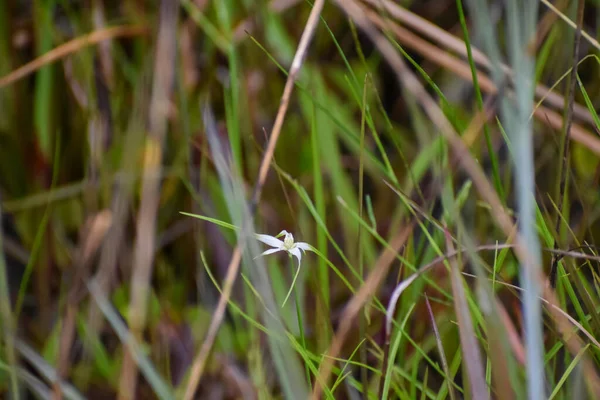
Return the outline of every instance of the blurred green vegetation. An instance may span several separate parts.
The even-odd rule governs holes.
[[[2,216],[1,298],[0,393],[18,398],[127,398],[127,353],[140,369],[135,398],[183,398],[193,364],[206,338],[239,235],[228,227],[245,219],[288,74],[313,2],[289,0],[228,0],[138,1],[7,0],[0,2],[0,193]],[[399,72],[347,9],[354,3],[406,63],[458,133],[484,171],[510,215],[518,219],[513,180],[521,168],[512,161],[498,106],[498,94],[511,96],[510,78],[498,90],[479,51],[484,39],[476,34],[469,2],[447,0],[326,2],[298,77],[253,222],[256,232],[273,235],[285,229],[317,251],[303,253],[300,274],[289,302],[281,307],[296,271],[296,262],[279,253],[256,261],[245,257],[195,396],[208,399],[296,398],[311,392],[341,325],[350,324],[328,380],[323,382],[325,398],[472,399],[472,349],[464,349],[464,334],[480,345],[485,389],[498,399],[526,398],[518,259],[507,238],[455,153],[412,90],[398,83]],[[569,315],[582,349],[576,355],[556,326],[556,315],[544,314],[545,388],[555,399],[596,398],[600,360],[600,286],[596,240],[600,227],[598,81],[598,2],[586,0],[583,30],[591,35],[581,40],[566,189],[560,191],[562,142],[568,107],[575,30],[548,8],[540,5],[535,52],[536,105],[548,87],[553,90],[533,116],[537,219],[545,273],[557,265],[556,292],[560,307]],[[385,337],[385,312],[395,287],[427,264],[431,267],[402,292],[397,306],[391,336]],[[137,284],[147,291],[146,320],[140,335],[128,336]],[[501,2],[492,2],[498,24],[497,44],[507,53]],[[342,320],[362,289],[369,294],[351,322]],[[138,261],[149,258],[150,282],[135,280]],[[556,6],[574,22],[578,1],[558,1]],[[144,178],[158,178],[158,192],[143,191]],[[203,113],[207,108],[216,117],[216,129],[210,129]],[[368,286],[380,267],[386,271],[380,285]],[[230,174],[225,179],[216,159],[226,157]],[[142,213],[142,203],[156,200],[156,212]],[[298,377],[282,366],[302,366]],[[169,23],[168,8],[176,11],[175,24]],[[275,331],[270,319],[281,321],[281,331]],[[142,240],[148,225],[153,242]],[[477,281],[479,271],[487,277],[485,286]],[[175,58],[163,57],[170,45]],[[173,32],[175,41],[160,45]],[[204,216],[203,221],[180,212]]]

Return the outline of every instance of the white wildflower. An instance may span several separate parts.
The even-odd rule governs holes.
[[[272,247],[272,248],[265,251],[259,256],[262,256],[272,254],[282,251],[287,252],[291,258],[293,256],[298,259],[298,268],[289,291],[283,303],[284,306],[291,293],[299,273],[301,264],[302,253],[306,251],[313,251],[313,248],[308,243],[300,242],[294,242],[293,235],[285,230],[282,230],[278,235],[273,236],[262,234],[256,234],[256,238],[260,241]],[[285,236],[283,240],[277,239],[283,236]]]
[[[295,256],[298,260],[298,266],[300,268],[302,253],[307,250],[312,251],[312,247],[308,244],[303,242],[294,242],[293,235],[285,230],[282,230],[277,236],[273,236],[261,234],[257,234],[256,238],[260,241],[274,248],[267,250],[261,254],[261,256],[275,253],[281,251],[287,252],[290,256]],[[280,237],[285,235],[285,236],[283,241],[278,239]]]

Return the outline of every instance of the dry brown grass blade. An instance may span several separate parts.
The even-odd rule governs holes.
[[[131,199],[133,195],[133,182],[124,178],[125,174],[117,180],[111,206],[111,212],[113,216],[113,223],[107,237],[102,245],[102,249],[99,257],[97,270],[92,280],[97,283],[97,287],[101,293],[110,293],[111,287],[115,284],[119,262],[122,251],[128,244],[126,237],[127,225],[130,217]],[[87,324],[89,337],[96,338],[102,329],[104,321],[104,315],[96,302],[90,302],[88,309]],[[142,129],[131,129],[128,134],[126,149],[133,149],[131,142],[142,142]],[[129,159],[123,163],[122,172],[131,171],[135,168],[132,164],[136,161]],[[92,357],[90,349],[91,341],[86,340],[84,358]],[[133,117],[135,124],[139,122],[137,117]],[[139,112],[133,111],[132,114],[136,115]]]
[[[162,167],[162,149],[167,130],[167,119],[170,101],[170,93],[173,87],[176,50],[176,38],[179,4],[170,0],[163,0],[160,5],[159,22],[151,100],[150,104],[148,137],[146,137],[140,207],[136,227],[136,241],[134,245],[133,266],[128,320],[132,336],[139,343],[143,343],[143,333],[146,323],[147,312],[146,308],[150,290],[150,281],[153,265],[156,236],[156,217],[160,196],[160,171]],[[135,397],[138,375],[137,365],[133,355],[127,347],[124,354],[118,397],[122,400],[130,400]]]
[[[516,359],[521,365],[525,365],[526,360],[525,349],[521,339],[519,333],[512,322],[508,313],[503,305],[496,299],[496,307],[508,334],[508,339]]]
[[[487,352],[488,364],[492,366],[491,371],[491,390],[495,398],[499,400],[511,400],[515,399],[515,390],[511,384],[510,375],[509,362],[512,353],[515,353],[515,349],[510,342],[507,344],[511,345],[513,351],[509,355],[505,350],[506,337],[504,336],[506,331],[511,332],[510,329],[514,329],[512,322],[501,319],[492,322],[501,322],[505,324],[508,322],[508,326],[504,325],[503,329],[488,329],[487,335],[487,339],[485,344]],[[496,315],[502,315],[498,310],[502,305],[496,300]],[[488,316],[487,321],[491,321]]]
[[[430,319],[436,340],[436,344],[438,349],[443,370],[446,376],[446,382],[449,396],[451,400],[455,400],[456,396],[454,390],[454,388],[450,372],[441,338],[429,300],[427,296],[425,296],[425,300],[426,306]]]
[[[560,183],[557,201],[557,212],[555,226],[555,230],[557,237],[554,241],[554,248],[558,249],[558,239],[561,235],[561,223],[563,219],[563,201],[565,198],[565,193],[569,176],[570,142],[570,132],[573,119],[573,107],[576,88],[579,57],[579,48],[581,36],[581,28],[583,23],[584,13],[584,0],[579,0],[577,11],[577,25],[574,44],[572,67],[570,72],[569,93],[568,91],[569,99],[565,120],[564,135],[562,139],[562,164],[560,168]],[[557,257],[552,258],[549,276],[550,285],[554,288],[556,282],[558,261]]]
[[[386,29],[393,33],[401,44],[441,66],[451,71],[461,78],[472,83],[472,75],[468,64],[440,48],[423,39],[392,21],[385,20],[372,10],[364,10],[365,15],[377,26],[382,29]],[[585,146],[596,154],[600,154],[600,139],[586,130],[580,125],[573,123],[571,129],[571,138]],[[534,109],[534,116],[541,122],[548,125],[557,130],[561,130],[563,125],[563,119],[560,114],[544,106],[539,106]],[[544,87],[536,90],[538,97],[554,107],[564,107],[564,98]],[[492,80],[481,71],[477,71],[478,81],[480,87],[483,92],[493,95],[498,94],[498,89]],[[582,120],[593,123],[592,118],[584,107],[573,103],[573,112]],[[464,42],[445,32],[444,39],[448,34],[451,38],[450,43],[458,41],[464,47]],[[474,139],[471,132],[469,140]],[[474,57],[477,52],[474,48]],[[436,32],[441,28],[436,27]]]
[[[470,395],[475,399],[484,399],[489,398],[484,372],[482,357],[476,337],[465,292],[463,281],[461,277],[461,268],[458,264],[457,259],[454,257],[449,260],[450,268],[451,283],[454,301],[453,301],[458,323],[459,337],[461,345],[461,349],[470,387]],[[455,251],[449,231],[445,230],[446,246],[449,251]]]
[[[543,16],[539,22],[537,26],[536,33],[536,52],[542,46],[543,42],[554,25],[558,17],[558,15],[553,10],[548,10]],[[556,5],[557,9],[565,9],[568,4],[568,0],[557,0]]]
[[[540,0],[541,4],[542,3],[558,16],[562,20],[568,25],[574,29],[577,29],[577,24],[571,20],[554,5],[547,0]],[[580,35],[590,44],[597,50],[600,50],[600,43],[588,33],[582,30]]]
[[[232,36],[233,41],[237,43],[247,38],[249,33],[251,33],[255,30],[258,21],[253,17],[249,17],[242,21],[235,27],[234,32]],[[268,6],[272,12],[281,13],[290,8],[300,3],[303,0],[272,0]]]
[[[391,242],[389,247],[385,249],[376,262],[368,277],[360,288],[354,295],[346,306],[340,318],[340,323],[329,349],[320,366],[318,376],[315,382],[311,399],[316,400],[320,398],[322,390],[322,385],[327,385],[328,380],[333,368],[333,364],[340,352],[347,336],[357,315],[370,298],[375,295],[381,283],[385,277],[398,252],[405,243],[413,231],[414,223],[411,223],[402,230]]]
[[[413,29],[434,42],[440,47],[432,46],[438,50],[433,57],[435,62],[435,55],[440,56],[447,53],[447,49],[467,58],[466,45],[464,41],[446,31],[422,17],[411,12],[389,0],[362,0],[379,8],[382,4],[387,13],[405,25]],[[557,93],[552,92],[549,88],[538,83],[535,87],[535,94],[538,99],[544,99],[545,103],[561,111],[565,105],[565,98]],[[406,29],[402,29],[403,34],[397,37],[401,43],[410,47],[415,51],[420,52],[423,45],[433,46],[431,44]],[[481,67],[489,68],[491,64],[486,55],[477,48],[471,47],[474,62]],[[588,123],[594,123],[593,119],[586,107],[575,103],[574,112],[577,117]],[[500,66],[505,74],[512,77],[512,70],[505,63]],[[386,24],[393,24],[399,26],[392,21],[386,21]],[[470,74],[469,66],[465,64],[466,71]]]
[[[386,349],[389,344],[391,333],[391,326],[395,312],[397,302],[401,294],[419,277],[435,267],[440,266],[446,260],[455,259],[458,254],[468,251],[464,248],[459,250],[453,248],[449,248],[446,254],[435,259],[431,262],[423,266],[416,272],[404,280],[397,286],[393,292],[386,311],[386,322],[385,337]],[[509,343],[517,359],[524,365],[524,350],[519,335],[503,307],[497,300],[496,303],[501,317],[509,336]],[[508,382],[508,377],[506,371],[506,366],[503,368],[494,368],[492,372],[497,382]],[[498,244],[494,245],[487,245],[479,246],[473,251],[496,250],[515,247],[511,244]],[[513,398],[513,393],[504,390],[497,394],[499,398],[505,399],[509,399]],[[495,348],[501,348],[501,344],[494,340],[494,335],[490,332],[490,349]],[[500,362],[504,363],[504,357],[498,357]],[[436,339],[438,334],[433,320]],[[505,372],[502,374],[497,373],[501,369]],[[490,354],[490,358],[494,358],[495,354]],[[503,383],[500,383],[496,386],[501,387]],[[443,368],[446,372],[447,366]],[[439,352],[443,352],[442,347]],[[445,360],[441,360],[443,365]],[[472,276],[464,273],[463,275]],[[380,394],[382,389],[381,385]]]
[[[208,358],[224,316],[227,304],[231,296],[232,288],[238,273],[241,260],[241,249],[238,245],[234,251],[232,258],[228,267],[220,298],[212,317],[211,322],[204,341],[192,365],[189,379],[184,396],[184,400],[193,400],[196,390],[204,371]]]
[[[89,274],[89,262],[99,247],[112,223],[112,215],[109,210],[105,210],[89,218],[82,232],[81,237],[80,246],[77,252],[73,263],[74,273],[67,299],[65,315],[63,318],[59,342],[59,349],[57,365],[57,379],[53,386],[53,399],[62,399],[61,381],[67,376],[70,365],[70,352],[75,333],[75,325],[78,306],[84,285],[84,276]]]
[[[74,39],[61,45],[26,64],[22,66],[0,79],[0,88],[4,87],[36,71],[46,65],[56,61],[80,50],[85,47],[95,45],[104,41],[114,39],[120,37],[127,37],[143,35],[149,32],[145,26],[118,26],[95,31],[86,35]]]
[[[258,202],[273,158],[274,151],[280,135],[296,80],[317,27],[320,15],[324,5],[324,0],[316,0],[310,13],[292,63],[280,102],[274,125],[271,131],[266,151],[261,161],[257,180],[252,198],[251,213],[254,213],[255,206]],[[229,265],[219,301],[213,314],[207,335],[192,365],[190,376],[185,392],[184,399],[191,400],[202,377],[207,360],[222,322],[235,280],[238,274],[241,260],[241,247],[239,243],[235,249]]]
[[[570,328],[567,335],[562,335],[565,337],[570,338],[570,336],[576,334],[577,330],[587,337],[590,343],[600,349],[600,342],[591,332],[586,330],[576,319],[572,317],[566,312],[559,307],[554,305],[548,300],[544,297],[540,296],[541,301],[547,305],[549,313],[555,312],[561,315],[564,319],[569,321],[570,325],[576,329]],[[524,289],[518,286],[502,281],[496,280],[495,283],[518,291],[523,291]],[[474,275],[463,272],[463,275],[473,278],[477,278]]]
[[[106,40],[99,43],[98,50],[99,62],[103,77],[108,86],[112,88],[114,80],[114,69],[112,59],[112,40]],[[98,30],[105,28],[106,22],[104,2],[99,0],[92,0],[92,7],[93,25]]]
[[[392,294],[386,313],[386,338],[390,335],[392,319],[395,313],[395,303],[404,290],[405,290],[419,277],[435,267],[441,266],[444,260],[456,257],[460,253],[469,251],[465,248],[451,250],[442,256],[437,257],[427,264],[419,268],[419,270],[404,280],[397,286]],[[496,301],[497,308],[504,325],[507,330],[509,343],[517,360],[521,365],[525,365],[525,350],[517,330],[511,320],[503,305],[500,302]],[[552,253],[567,257],[600,261],[600,256],[595,256],[573,251],[566,251],[546,248],[542,250]],[[585,335],[589,341],[600,349],[600,344],[595,337],[573,318],[561,309],[556,307],[557,312],[561,313],[569,320],[571,324]],[[503,244],[494,244],[477,246],[474,250],[475,252],[486,251],[496,251],[501,249],[514,248],[514,244],[507,243]],[[496,280],[495,283],[521,292],[523,289],[515,285]],[[476,279],[475,275],[470,274],[463,272],[464,276]],[[541,297],[542,302],[550,304],[545,298]]]
[[[489,204],[492,215],[498,227],[504,232],[507,237],[511,237],[514,226],[512,219],[503,206],[497,194],[480,166],[470,153],[468,148],[448,120],[433,98],[426,92],[411,70],[407,68],[405,62],[396,50],[368,19],[364,11],[351,0],[336,0],[339,5],[366,34],[372,41],[395,72],[399,83],[411,92],[420,103],[427,115],[440,133],[447,141],[455,155],[460,161],[463,168],[471,178],[480,196]],[[549,304],[549,310],[564,341],[566,346],[573,355],[578,355],[583,346],[581,339],[571,333],[571,322],[565,312],[561,310],[555,293],[549,285],[546,277],[540,268],[536,276],[540,285],[543,289],[543,296]],[[582,363],[585,376],[588,383],[600,397],[600,377],[588,357],[582,357]],[[534,265],[521,237],[517,234],[515,238],[515,253],[523,265],[529,266]]]
[[[580,125],[573,123],[571,126],[570,135],[571,139],[578,142],[586,147],[591,151],[599,155],[600,155],[600,141],[597,136],[592,134]],[[549,123],[552,128],[556,130],[561,130],[563,125],[563,119],[560,114],[545,107],[541,106],[535,109],[534,116],[541,122]]]

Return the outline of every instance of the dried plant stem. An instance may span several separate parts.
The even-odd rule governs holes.
[[[465,364],[465,369],[468,375],[468,381],[470,388],[470,393],[473,398],[480,399],[489,399],[486,382],[484,375],[483,361],[477,340],[475,334],[474,326],[471,317],[461,275],[461,268],[456,258],[449,259],[450,268],[451,284],[453,296],[453,302],[459,328],[459,337],[461,345],[461,350]],[[449,231],[445,231],[446,246],[449,251],[455,251]]]
[[[108,230],[112,223],[112,215],[109,210],[105,210],[89,218],[81,233],[80,246],[75,256],[74,264],[74,275],[68,285],[70,288],[67,297],[67,301],[65,313],[62,322],[59,343],[59,352],[57,366],[57,378],[53,386],[53,399],[57,400],[62,399],[62,379],[68,375],[68,371],[70,367],[70,357],[72,344],[75,337],[76,317],[79,309],[78,305],[84,292],[84,280],[90,273],[90,260],[100,246]]]
[[[4,251],[4,232],[0,230],[0,322],[2,326],[3,355],[9,367],[7,378],[9,382],[9,394],[15,399],[19,400],[19,385],[17,375],[17,356],[15,350],[15,326],[14,319],[11,307],[11,301],[9,291],[7,269],[6,259]],[[0,206],[0,226],[2,226],[3,209]]]
[[[557,212],[555,228],[556,233],[556,237],[554,241],[554,249],[558,249],[558,245],[560,237],[560,231],[564,202],[566,194],[569,175],[570,141],[571,139],[570,133],[573,120],[573,110],[574,100],[577,78],[577,72],[579,57],[579,51],[581,36],[581,27],[583,23],[584,7],[585,3],[583,0],[579,0],[577,12],[577,28],[576,26],[573,54],[573,65],[571,69],[568,92],[568,103],[565,122],[564,134],[562,140],[562,152],[561,156],[562,164],[560,170],[560,181],[557,202]],[[555,288],[557,273],[557,269],[559,258],[555,256],[552,260],[551,267],[549,274],[549,281],[551,286]]]
[[[398,252],[408,239],[413,232],[414,222],[405,226],[396,237],[391,240],[390,246],[383,251],[379,257],[364,283],[351,299],[345,307],[340,319],[340,323],[332,342],[319,368],[319,373],[315,381],[311,399],[315,400],[319,399],[322,391],[322,387],[326,385],[332,370],[334,361],[341,350],[346,338],[352,327],[354,321],[366,302],[374,296],[381,283],[386,276],[389,269],[395,259]]]
[[[399,21],[405,26],[413,29],[424,37],[428,38],[441,47],[436,47],[426,40],[390,20],[383,22],[395,32],[401,44],[427,56],[431,60],[439,63],[447,57],[456,59],[447,53],[448,49],[467,58],[467,47],[464,41],[422,17],[389,0],[362,0],[374,6],[383,5],[384,10]],[[566,103],[564,97],[542,84],[535,84],[535,91],[536,97],[543,100],[545,104],[557,109],[563,109]],[[490,68],[492,64],[488,57],[481,50],[471,46],[473,60],[479,67]],[[593,123],[593,117],[584,105],[574,104],[574,112],[577,117],[588,123]],[[512,70],[507,64],[501,64],[502,72],[511,78],[515,75]],[[376,19],[371,18],[378,26],[383,27]],[[471,73],[468,66],[465,66],[467,75]],[[437,49],[433,52],[424,50],[427,48]],[[366,11],[369,15],[376,14],[371,11]],[[378,20],[383,21],[380,16]]]
[[[275,148],[280,136],[294,86],[318,23],[319,18],[324,5],[324,0],[316,0],[311,11],[294,57],[283,92],[273,128],[272,128],[267,147],[259,168],[258,178],[254,189],[250,210],[253,214],[259,200],[273,157]],[[205,365],[224,317],[226,306],[230,298],[233,285],[238,274],[241,260],[241,244],[237,244],[229,264],[221,295],[209,327],[207,335],[192,365],[190,376],[183,399],[192,400],[204,371]]]
[[[156,229],[156,217],[160,195],[160,171],[162,164],[162,149],[167,130],[167,117],[174,77],[174,67],[178,11],[179,4],[170,0],[162,0],[160,8],[160,18],[155,60],[152,95],[150,105],[150,115],[149,132],[145,143],[144,166],[144,174],[142,179],[141,200],[136,229],[137,235],[134,249],[129,314],[130,335],[139,343],[143,343],[143,333],[146,323],[146,308],[150,290],[150,280],[153,266]],[[125,348],[118,398],[128,400],[135,398],[138,372],[137,365],[133,355],[128,348]]]
[[[15,70],[0,79],[0,88],[4,87],[21,79],[43,67],[80,50],[85,47],[95,45],[102,42],[120,37],[140,36],[147,33],[148,29],[143,26],[117,26],[96,31],[89,34],[72,40],[44,54],[30,62]]]
[[[473,78],[469,65],[465,62],[447,52],[442,48],[436,46],[396,23],[385,19],[375,12],[370,10],[363,11],[373,23],[381,29],[388,29],[398,40],[402,45],[425,57],[429,60],[451,71],[462,79],[472,82]],[[536,85],[536,94],[539,100],[533,112],[533,116],[541,122],[550,126],[557,130],[563,128],[563,119],[561,115],[545,106],[538,104],[546,104],[555,108],[564,107],[565,103],[564,98],[544,86]],[[580,125],[573,123],[571,130],[571,138],[585,146],[596,154],[600,154],[600,140],[585,129]],[[484,73],[478,70],[477,77],[479,86],[482,91],[492,95],[499,95],[499,90],[494,82]],[[431,34],[438,34],[438,30],[445,33],[438,41],[439,42],[444,38],[443,44],[457,42],[451,48],[456,51],[465,47],[464,42],[426,21],[424,22],[436,28]],[[574,115],[588,123],[593,123],[593,118],[585,107],[574,103],[573,108]],[[473,49],[473,57],[475,61],[479,60],[483,66],[489,66],[489,60],[481,53],[477,49]],[[484,56],[482,60],[478,55]]]
[[[474,160],[467,147],[434,100],[425,90],[415,76],[406,66],[403,60],[396,50],[367,18],[363,10],[353,0],[336,0],[337,3],[370,38],[397,75],[398,80],[401,85],[413,93],[440,134],[442,134],[461,163],[463,168],[470,176],[481,197],[490,205],[491,213],[497,224],[508,237],[513,236],[514,224],[479,164]],[[574,354],[578,354],[583,346],[580,338],[571,334],[571,324],[563,312],[556,311],[560,308],[555,292],[546,284],[546,278],[541,270],[537,269],[535,273],[535,278],[543,289],[543,296],[548,302],[548,310],[552,316],[562,336],[567,348]],[[320,398],[321,386],[327,382],[332,369],[332,361],[338,354],[347,332],[340,327],[325,360],[321,365],[319,375],[313,393],[313,399]],[[600,379],[588,357],[583,357],[584,374],[591,387],[596,388],[600,396]],[[515,252],[520,261],[528,268],[534,264],[521,236],[516,234],[515,243]],[[359,296],[360,290],[353,299]]]

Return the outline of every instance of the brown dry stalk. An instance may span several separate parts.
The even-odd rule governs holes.
[[[536,33],[537,31],[536,40],[536,50],[539,50],[551,29],[552,29],[558,18],[557,13],[552,10],[548,10],[541,19],[537,26]],[[558,0],[555,5],[557,9],[565,9],[568,4],[568,0]]]
[[[436,50],[432,59],[450,50],[464,57],[467,57],[466,45],[464,41],[446,31],[420,16],[417,15],[395,3],[389,0],[362,0],[379,8],[382,4],[387,13],[405,25],[413,29],[436,43],[440,48],[434,47]],[[552,92],[549,88],[541,84],[536,84],[535,91],[537,98],[542,99],[548,104],[557,109],[562,110],[565,105],[565,100],[560,94]],[[485,54],[477,48],[471,46],[472,55],[475,64],[481,67],[490,68],[491,63]],[[575,103],[574,112],[577,117],[588,123],[594,123],[593,118],[585,107]],[[397,36],[401,43],[410,47],[415,51],[420,52],[420,47],[423,43],[430,44],[412,33],[404,29],[403,32],[408,32],[419,41],[417,46],[413,46],[404,42],[405,36]],[[508,76],[512,76],[512,70],[505,64],[501,64],[502,71]],[[397,26],[393,21],[386,20],[387,24],[393,23]],[[597,42],[591,44],[596,46]],[[470,68],[465,64],[467,69]]]
[[[256,27],[257,19],[253,17],[249,17],[239,23],[235,28],[232,37],[233,41],[238,43],[249,36]],[[272,0],[268,6],[270,11],[276,13],[281,13],[290,8],[300,3],[303,0]]]
[[[160,196],[160,172],[162,165],[162,149],[167,130],[167,119],[170,95],[173,86],[176,49],[176,38],[179,4],[170,0],[162,0],[160,7],[160,16],[155,58],[154,72],[149,117],[149,129],[145,145],[140,207],[136,227],[136,240],[134,245],[133,266],[128,320],[131,334],[138,343],[143,343],[143,330],[145,329],[147,313],[146,307],[150,289],[150,280],[152,272],[156,235],[156,217]],[[124,347],[124,355],[118,396],[120,400],[131,400],[135,398],[138,376],[137,364],[128,347]]]
[[[441,338],[433,312],[427,294],[425,294],[425,300],[426,306],[430,319],[434,334],[444,373],[446,376],[447,387],[450,400],[456,400],[456,396],[450,372]],[[380,392],[380,398],[381,396],[381,390]]]
[[[558,16],[562,20],[568,25],[574,29],[577,29],[577,24],[571,20],[554,5],[547,0],[540,0],[541,4],[542,3]],[[591,45],[598,50],[600,50],[600,43],[593,37],[585,31],[581,30],[581,36]]]
[[[59,351],[57,365],[57,378],[53,386],[53,399],[62,399],[61,381],[68,375],[68,371],[70,367],[70,354],[72,345],[75,335],[76,316],[78,311],[78,306],[84,285],[84,277],[90,273],[89,268],[89,262],[99,247],[112,223],[112,213],[108,210],[104,210],[89,218],[82,231],[80,245],[78,249],[73,263],[74,273],[67,299],[65,315],[63,318],[59,342]]]
[[[563,144],[562,151],[562,164],[560,170],[560,178],[557,202],[557,213],[555,225],[555,230],[557,237],[554,241],[554,248],[558,249],[558,240],[561,236],[561,222],[563,218],[563,205],[569,177],[570,137],[570,132],[573,121],[573,108],[577,79],[577,70],[579,58],[579,48],[581,36],[581,27],[583,23],[584,11],[584,0],[579,0],[577,12],[577,27],[575,35],[573,54],[573,65],[570,74],[570,78],[568,91],[569,99],[565,120],[564,135],[562,139]],[[556,282],[558,261],[558,257],[553,257],[549,277],[550,285],[554,288]]]
[[[396,73],[399,84],[410,91],[421,104],[424,110],[439,132],[445,138],[455,154],[461,162],[463,168],[470,176],[481,197],[490,205],[491,212],[497,224],[508,237],[512,236],[514,225],[512,219],[504,208],[497,194],[478,163],[474,159],[470,153],[468,148],[448,120],[433,98],[427,93],[414,74],[406,66],[402,58],[388,40],[377,30],[375,26],[367,17],[363,9],[352,0],[336,0],[337,4],[345,11],[356,24],[372,41]],[[578,354],[583,347],[581,339],[572,333],[570,320],[560,308],[556,294],[548,284],[545,276],[539,268],[536,277],[543,291],[543,296],[549,304],[548,308],[560,332],[567,347],[572,354]],[[600,380],[589,358],[583,357],[582,362],[585,377],[591,387],[596,388],[600,396]],[[532,258],[524,245],[521,236],[517,234],[515,238],[515,252],[519,260],[529,269],[533,265]],[[326,383],[331,372],[331,364],[326,361],[321,365],[319,375],[320,379],[316,382],[313,394],[314,400],[320,396],[321,385]],[[332,345],[329,350],[328,359],[335,358],[342,346]],[[333,344],[344,340],[347,331],[338,330]]]
[[[107,40],[99,43],[98,52],[100,67],[104,80],[110,88],[114,83],[114,70],[112,58],[112,44],[110,40]],[[104,2],[100,0],[93,0],[92,5],[92,10],[93,24],[96,29],[104,29],[106,24]]]
[[[259,200],[272,161],[275,148],[279,139],[293,89],[300,70],[308,50],[309,45],[318,25],[319,18],[324,5],[324,0],[316,0],[310,13],[293,60],[280,102],[274,125],[271,131],[266,151],[262,159],[252,198],[251,213],[254,213],[255,207]],[[185,392],[184,399],[191,400],[202,377],[207,360],[224,317],[226,306],[229,301],[234,283],[239,271],[241,256],[241,245],[237,244],[229,265],[219,301],[213,314],[207,335],[193,363],[188,383]]]
[[[143,26],[118,26],[95,31],[86,35],[74,39],[57,47],[26,64],[18,68],[0,79],[0,88],[4,87],[21,79],[43,67],[80,50],[85,47],[95,45],[104,41],[121,37],[126,37],[143,35],[147,33],[148,29]]]
[[[389,269],[395,259],[398,252],[402,247],[413,232],[414,222],[403,228],[399,234],[390,242],[390,247],[388,247],[382,252],[364,283],[349,301],[340,317],[340,323],[328,351],[319,368],[319,373],[315,381],[313,392],[311,396],[313,400],[319,399],[322,391],[322,386],[326,386],[333,367],[334,362],[341,350],[343,345],[356,317],[365,304],[374,296],[383,280],[387,275]]]
[[[229,265],[227,271],[220,298],[212,317],[211,322],[204,341],[192,365],[190,376],[184,396],[184,400],[189,400],[193,399],[198,385],[203,374],[207,360],[213,345],[224,316],[227,304],[231,295],[232,289],[239,270],[239,266],[241,261],[241,250],[240,246],[236,246]]]
[[[489,399],[482,358],[478,343],[475,335],[473,323],[470,313],[461,274],[463,268],[459,264],[457,258],[454,257],[449,260],[450,268],[451,284],[453,296],[453,302],[458,324],[459,338],[464,361],[470,387],[470,394],[476,399]],[[450,251],[455,251],[449,231],[445,229],[446,248]]]
[[[392,294],[386,313],[386,324],[385,328],[386,336],[386,340],[389,340],[391,329],[393,315],[395,314],[395,304],[402,293],[418,278],[434,268],[443,265],[444,261],[455,257],[462,252],[466,252],[469,250],[465,247],[449,251],[445,254],[434,259],[429,263],[419,267],[418,271],[413,274],[399,283]],[[525,365],[525,351],[517,331],[511,321],[503,305],[496,298],[496,305],[502,320],[507,330],[509,342],[517,360],[521,365]],[[600,261],[600,256],[591,255],[571,250],[557,250],[549,248],[543,248],[544,251],[563,257]],[[498,244],[480,245],[475,248],[475,252],[486,251],[496,251],[501,249],[514,248],[515,244],[510,243]],[[571,319],[571,323],[575,326],[585,335],[589,338],[590,342],[600,348],[600,344],[589,331],[588,331],[575,320],[565,313],[565,317]],[[502,281],[494,280],[496,284],[508,287],[522,292],[523,288]],[[474,275],[463,272],[462,275],[474,278],[478,278]],[[548,303],[547,300],[541,297],[542,302]],[[559,309],[558,312],[564,312]]]
[[[415,34],[400,26],[392,21],[385,20],[373,11],[365,10],[365,13],[374,24],[381,28],[390,30],[402,44],[432,61],[451,71],[461,78],[472,83],[472,75],[468,64],[445,51],[424,40]],[[592,151],[600,155],[600,140],[582,127],[573,123],[571,129],[571,138],[585,146]],[[552,127],[557,130],[561,130],[563,125],[563,119],[561,115],[543,106],[537,106],[534,110],[534,115],[539,121]],[[555,107],[564,107],[564,98],[544,87],[543,90],[535,90],[539,98]],[[479,85],[482,91],[492,95],[497,94],[498,89],[491,79],[481,71],[476,71]],[[579,105],[573,104],[573,113],[587,122],[591,122],[591,117],[586,109]],[[464,47],[464,43],[450,34],[454,41],[459,41]],[[473,48],[474,59],[477,53]]]

